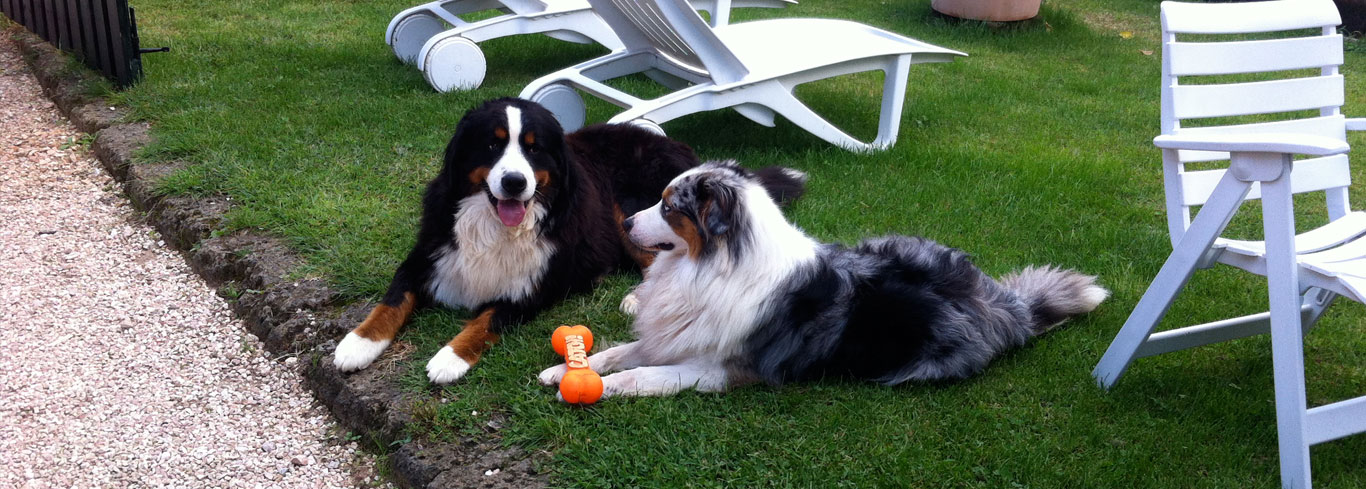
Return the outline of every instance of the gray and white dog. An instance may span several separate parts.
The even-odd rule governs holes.
[[[591,355],[589,365],[598,373],[619,372],[604,377],[604,395],[668,395],[687,388],[714,392],[756,381],[778,384],[837,375],[886,383],[962,379],[981,372],[996,355],[1052,328],[1070,317],[1089,312],[1110,295],[1090,276],[1049,266],[1026,268],[997,282],[973,265],[966,253],[920,237],[891,236],[867,240],[854,247],[818,243],[788,222],[772,199],[766,176],[752,173],[731,162],[711,162],[677,176],[664,191],[662,201],[624,221],[632,242],[660,253],[640,286],[622,302],[623,310],[636,314],[633,328],[638,340]],[[566,369],[559,364],[540,373],[541,383],[556,385]]]

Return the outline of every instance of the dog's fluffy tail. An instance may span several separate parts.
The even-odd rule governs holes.
[[[1018,272],[1002,277],[1000,283],[1015,292],[1028,307],[1032,316],[1031,331],[1036,335],[1046,332],[1071,317],[1092,311],[1109,296],[1109,291],[1096,283],[1096,277],[1082,274],[1075,271],[1049,266],[1037,267],[1028,267]]]
[[[806,173],[794,169],[775,166],[769,166],[754,171],[755,175],[770,196],[781,207],[785,207],[802,196],[805,191],[805,185],[808,177]]]

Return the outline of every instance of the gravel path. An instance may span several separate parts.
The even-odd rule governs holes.
[[[0,37],[0,488],[173,487],[351,487],[371,484],[373,457],[359,453],[300,386],[294,358],[271,359],[226,306],[151,229],[135,220],[131,207],[77,140],[81,137],[45,98],[11,42]]]

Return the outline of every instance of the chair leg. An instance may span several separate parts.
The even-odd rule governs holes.
[[[1290,158],[1279,155],[1283,160],[1284,169],[1277,180],[1260,182],[1263,193],[1263,216],[1267,257],[1267,272],[1271,318],[1271,332],[1279,449],[1282,486],[1288,489],[1308,489],[1311,484],[1309,445],[1305,437],[1305,418],[1307,410],[1303,353],[1303,331],[1301,327],[1301,298],[1298,281],[1299,268],[1295,258],[1294,240],[1295,234],[1292,196],[1290,186]]]
[[[852,151],[879,151],[889,149],[897,140],[904,104],[910,66],[914,63],[911,54],[904,54],[859,61],[838,66],[825,67],[802,73],[797,73],[784,78],[783,83],[790,88],[806,82],[846,74],[879,69],[884,73],[883,89],[879,115],[878,133],[872,143],[865,143],[854,138],[826,120],[803,103],[796,99],[788,89],[782,96],[773,96],[765,99],[764,103],[800,127],[827,141]]]
[[[1155,328],[1196,269],[1196,257],[1173,253],[1164,264],[1092,372],[1093,376],[1101,387],[1107,389],[1113,386],[1127,369]]]
[[[898,135],[900,122],[904,106],[905,95],[911,61],[911,55],[901,55],[889,60],[888,65],[884,70],[884,80],[883,95],[880,112],[878,133],[872,145],[879,148],[889,148],[895,143]]]
[[[871,152],[886,149],[886,147],[862,142],[849,135],[816,113],[798,99],[792,93],[784,91],[780,94],[776,94],[763,100],[764,104],[796,125],[816,136],[826,141],[850,151],[858,151]]]
[[[1251,187],[1249,183],[1240,181],[1228,171],[1213,192],[1210,199],[1197,215],[1189,229],[1182,237],[1092,373],[1101,387],[1107,389],[1115,384],[1134,359],[1137,353],[1193,273],[1204,254],[1222,232]]]
[[[1270,333],[1271,313],[1267,311],[1261,313],[1159,332],[1151,333],[1135,354],[1135,358],[1142,358],[1199,346],[1257,335]],[[1316,325],[1318,320],[1338,295],[1320,288],[1311,288],[1303,294],[1300,309],[1302,330],[1306,335]]]
[[[1304,293],[1303,302],[1303,308],[1306,309],[1306,315],[1301,317],[1302,325],[1302,329],[1306,335],[1311,330],[1317,325],[1319,320],[1327,309],[1337,298],[1338,294],[1323,289],[1315,288],[1311,288]]]

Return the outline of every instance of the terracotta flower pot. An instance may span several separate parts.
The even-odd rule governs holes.
[[[1025,20],[1037,16],[1042,0],[932,0],[931,5],[934,10],[943,14],[964,19],[1001,22]]]

